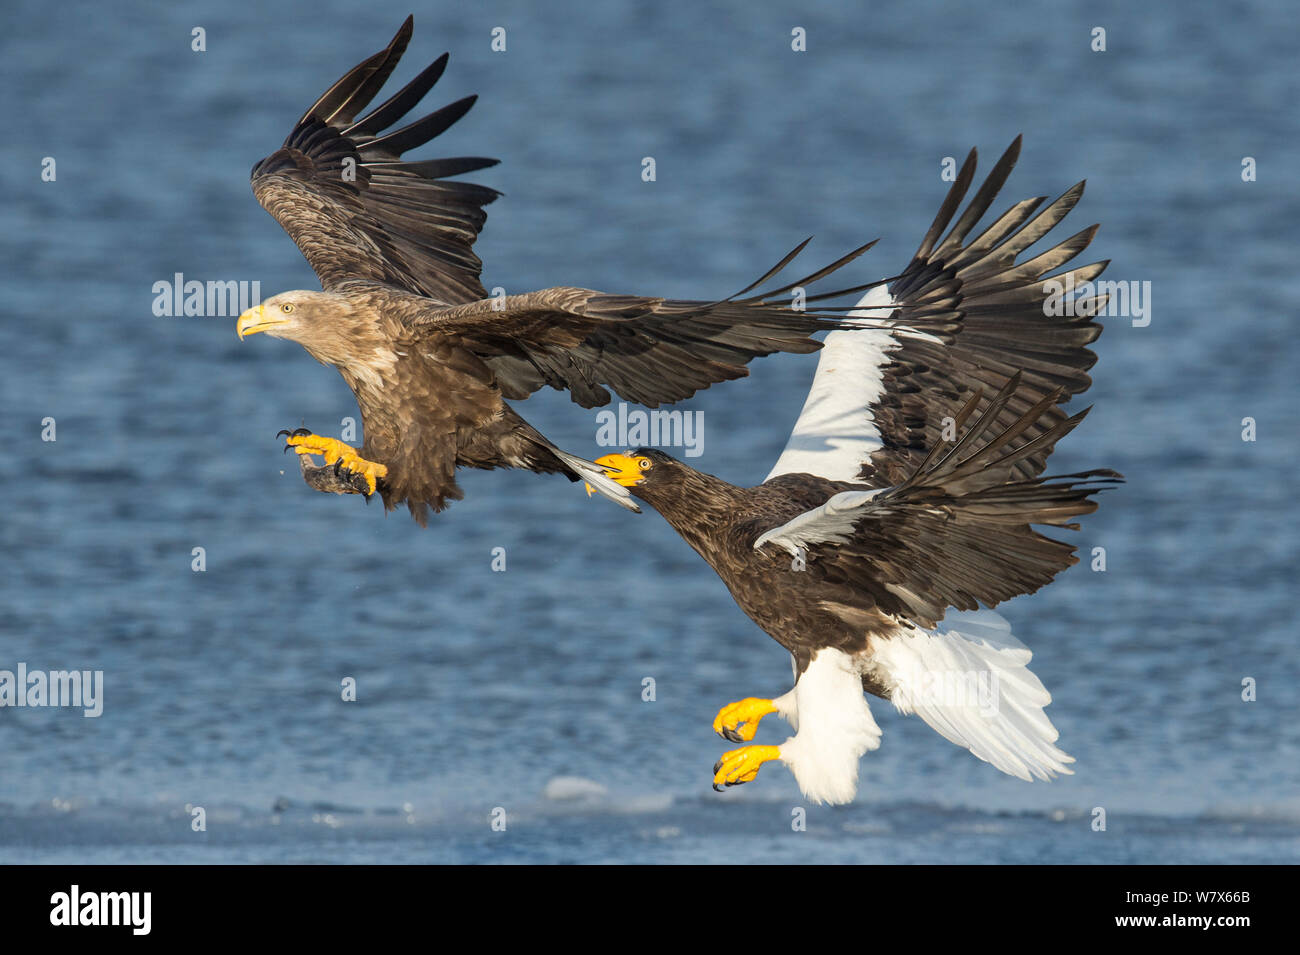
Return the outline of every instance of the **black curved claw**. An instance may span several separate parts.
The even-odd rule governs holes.
[[[718,734],[730,741],[736,743],[743,743],[747,742],[738,732],[736,729],[729,728],[725,728]]]
[[[712,788],[718,793],[724,792],[724,788],[719,787],[718,783],[714,783]]]
[[[277,439],[282,436],[289,437],[298,437],[314,434],[310,429],[302,428],[298,428],[291,432],[282,428],[276,435]],[[286,453],[293,446],[286,443],[281,453]]]
[[[737,785],[741,785],[747,780],[737,780],[733,781],[725,781],[721,787],[729,788]],[[723,764],[723,758],[721,758],[713,765],[713,774],[716,776]],[[719,787],[719,784],[715,782],[713,785],[714,790],[722,793],[725,789]]]

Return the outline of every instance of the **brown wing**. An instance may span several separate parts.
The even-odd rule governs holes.
[[[1070,520],[1097,509],[1093,494],[1123,478],[1111,470],[1096,470],[1047,478],[1015,479],[1019,463],[1050,452],[1054,444],[1077,425],[1087,411],[1045,427],[1043,418],[1056,409],[1057,391],[1043,396],[1008,425],[1001,424],[1016,395],[1032,387],[1014,375],[992,400],[976,392],[954,417],[959,430],[980,406],[984,411],[956,443],[938,443],[902,484],[885,490],[848,490],[832,496],[826,503],[755,535],[755,548],[780,546],[805,558],[806,571],[814,577],[848,584],[871,607],[933,628],[949,607],[969,611],[1037,590],[1076,560],[1073,545],[1045,537],[1032,524],[1078,529]],[[805,475],[786,475],[767,483],[807,480]]]
[[[413,20],[409,16],[389,45],[345,74],[305,112],[281,147],[252,167],[252,186],[258,201],[277,219],[299,247],[327,290],[354,279],[378,280],[452,305],[485,297],[479,277],[482,264],[471,248],[487,216],[482,208],[500,195],[495,190],[447,178],[496,164],[497,160],[469,157],[403,162],[400,156],[438,136],[469,111],[476,97],[464,98],[393,132],[383,132],[412,110],[441,76],[449,58],[445,53],[387,101],[356,120],[388,79],[410,40]]]
[[[868,409],[882,445],[862,466],[859,478],[880,487],[898,484],[914,471],[928,450],[943,441],[944,416],[973,393],[985,393],[975,412],[982,413],[1010,377],[1020,371],[1023,381],[997,423],[1007,427],[1045,395],[1059,389],[1061,404],[1087,389],[1096,355],[1086,346],[1100,335],[1102,327],[1091,319],[1105,303],[1105,296],[1085,296],[1074,303],[1072,314],[1048,315],[1045,308],[1047,280],[1084,289],[1105,269],[1105,261],[1050,275],[1089,245],[1098,226],[1092,225],[1020,264],[1016,258],[1063,220],[1081,198],[1085,183],[1079,182],[1035,216],[1045,196],[1015,203],[974,239],[966,240],[1004,185],[1018,157],[1022,138],[1015,138],[944,239],[940,240],[975,177],[976,152],[972,149],[932,225],[908,267],[887,288],[902,317],[948,308],[961,317],[954,331],[933,337],[894,333],[881,374],[880,398]],[[1066,420],[1065,412],[1055,406],[1030,425],[1029,438],[1045,432]],[[1043,472],[1047,452],[1024,456],[1014,471],[1025,479]]]
[[[867,325],[865,321],[843,322],[833,309],[810,311],[792,308],[788,292],[814,284],[865,252],[873,243],[862,246],[809,276],[760,294],[742,297],[784,269],[807,244],[807,239],[760,279],[727,300],[692,301],[602,293],[586,289],[562,287],[439,310],[408,318],[408,323],[424,333],[457,337],[491,366],[506,397],[521,398],[546,385],[570,391],[574,401],[587,408],[609,402],[608,386],[625,399],[652,407],[686,398],[716,382],[743,377],[749,360],[776,352],[807,353],[822,346],[808,336],[814,332]],[[819,300],[858,294],[865,286],[817,295]]]

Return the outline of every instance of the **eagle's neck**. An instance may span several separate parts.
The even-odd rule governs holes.
[[[395,377],[394,373],[399,357],[392,349],[383,348],[362,356],[327,362],[336,366],[344,379],[359,400],[364,400],[368,397],[377,397],[383,393],[385,387],[392,384]]]
[[[709,474],[694,470],[678,462],[674,466],[673,481],[633,488],[633,494],[651,504],[686,541],[711,564],[718,555],[717,550],[731,538],[727,531],[744,507],[749,492]]]
[[[377,392],[392,384],[395,376],[394,371],[402,355],[392,339],[385,335],[379,322],[350,320],[329,328],[318,330],[311,340],[302,343],[308,352],[321,363],[336,366],[350,388],[360,396],[361,390]]]

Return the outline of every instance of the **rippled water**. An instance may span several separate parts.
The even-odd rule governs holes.
[[[474,178],[502,190],[479,246],[487,285],[522,290],[557,284],[702,298],[738,290],[809,233],[820,260],[881,235],[854,275],[868,281],[904,264],[941,201],[940,161],[978,145],[985,168],[1019,131],[1027,139],[1006,200],[1090,182],[1074,224],[1103,223],[1094,256],[1114,260],[1107,277],[1153,283],[1151,325],[1110,318],[1088,398],[1097,408],[1052,459],[1058,471],[1110,465],[1129,477],[1076,537],[1083,551],[1106,547],[1107,573],[1079,565],[1041,593],[1000,607],[1032,649],[1076,776],[1047,785],[1014,781],[876,702],[885,745],[864,759],[858,802],[835,810],[808,807],[807,832],[791,832],[801,796],[783,768],[722,796],[709,790],[709,767],[726,746],[708,727],[720,703],[787,688],[787,655],[736,609],[721,583],[654,513],[634,517],[555,478],[464,471],[465,500],[421,530],[403,515],[308,491],[272,435],[302,422],[329,434],[356,408],[343,382],[290,343],[235,339],[232,319],[155,318],[152,283],[173,277],[259,281],[264,295],[316,282],[295,248],[250,196],[246,173],[328,81],[388,40],[408,6],[304,3],[205,10],[20,2],[2,44],[18,124],[4,137],[7,201],[1,210],[5,427],[1,666],[105,671],[103,717],[56,709],[0,709],[0,861],[1288,861],[1300,842],[1300,673],[1291,608],[1297,553],[1294,489],[1296,372],[1297,88],[1289,7],[1190,3],[1156,17],[1119,3],[974,10],[925,4],[799,10],[775,3],[602,5],[571,14],[523,3],[417,10],[416,39],[399,81],[447,48],[453,60],[430,105],[478,92],[480,104],[431,154],[493,154],[504,162]],[[706,422],[700,468],[748,484],[767,473],[800,406],[815,362],[791,355],[755,363],[752,376],[691,400]],[[595,455],[595,414],[547,393],[519,409],[565,449]],[[206,808],[208,832],[192,833],[188,805]],[[807,53],[790,51],[792,27],[807,29]],[[1088,49],[1094,26],[1107,28],[1107,52]],[[358,702],[339,701],[343,678],[357,679]],[[206,53],[189,49],[192,27],[206,29]],[[495,26],[507,28],[507,52],[490,51]],[[39,180],[44,156],[56,158],[57,181]],[[656,158],[657,181],[640,180],[644,156]],[[1245,156],[1257,160],[1258,181],[1241,180]],[[57,441],[40,440],[44,418],[56,420]],[[1107,810],[1107,832],[1092,831],[1095,807]]]

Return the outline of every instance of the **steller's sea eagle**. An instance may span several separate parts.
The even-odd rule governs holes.
[[[1037,590],[1077,560],[1072,545],[1044,536],[1033,525],[1078,529],[1071,519],[1097,509],[1093,494],[1123,478],[1109,469],[1042,477],[1047,455],[1087,412],[1068,417],[1059,406],[1088,387],[1102,296],[1082,296],[1059,318],[1045,311],[1045,281],[1089,244],[1095,226],[1018,265],[1017,255],[1051,230],[1080,199],[1082,182],[1034,216],[1043,197],[1014,204],[974,239],[966,240],[1007,178],[1019,151],[1018,137],[942,241],[975,174],[973,149],[916,255],[901,276],[868,293],[858,305],[868,315],[910,307],[952,311],[952,325],[934,333],[906,328],[828,334],[811,390],[787,446],[763,484],[739,488],[646,447],[598,459],[611,478],[654,507],[719,574],[740,607],[793,655],[794,688],[776,699],[748,698],[721,708],[713,728],[731,742],[750,742],[763,715],[776,712],[797,730],[780,746],[750,745],[725,753],[713,769],[717,789],[751,781],[767,760],[785,762],[808,799],[835,804],[855,798],[860,756],[878,747],[881,736],[862,691],[888,700],[1000,770],[1027,780],[1068,772],[1073,759],[1054,745],[1059,735],[1043,711],[1051,696],[1027,666],[1031,655],[992,606]],[[1078,288],[1101,273],[1105,261],[1053,276]]]
[[[389,45],[345,74],[302,115],[281,147],[252,167],[252,186],[257,199],[289,233],[321,280],[323,291],[289,291],[274,296],[238,317],[239,337],[258,333],[299,342],[318,361],[336,366],[355,395],[363,418],[364,444],[359,450],[302,429],[286,434],[314,488],[341,493],[380,493],[388,510],[404,501],[419,522],[461,496],[454,469],[512,467],[579,477],[630,509],[638,509],[625,489],[605,479],[601,469],[556,447],[508,406],[505,399],[522,399],[546,385],[564,390],[583,408],[607,404],[611,389],[625,399],[652,407],[686,398],[714,383],[745,376],[750,359],[776,352],[812,352],[822,347],[809,333],[846,326],[834,319],[848,307],[824,307],[816,313],[789,307],[786,293],[824,278],[868,249],[864,246],[797,282],[750,296],[805,248],[804,242],[757,282],[725,300],[685,301],[617,294],[567,287],[489,298],[480,280],[481,262],[471,249],[497,191],[449,178],[493,165],[497,160],[471,157],[403,161],[402,155],[440,135],[468,111],[476,97],[464,98],[397,130],[387,131],[413,109],[440,77],[449,58],[444,54],[383,104],[360,115],[390,76],[413,33],[409,16]],[[868,288],[860,287],[808,297],[821,302]],[[310,463],[311,455],[324,456],[324,468]]]

